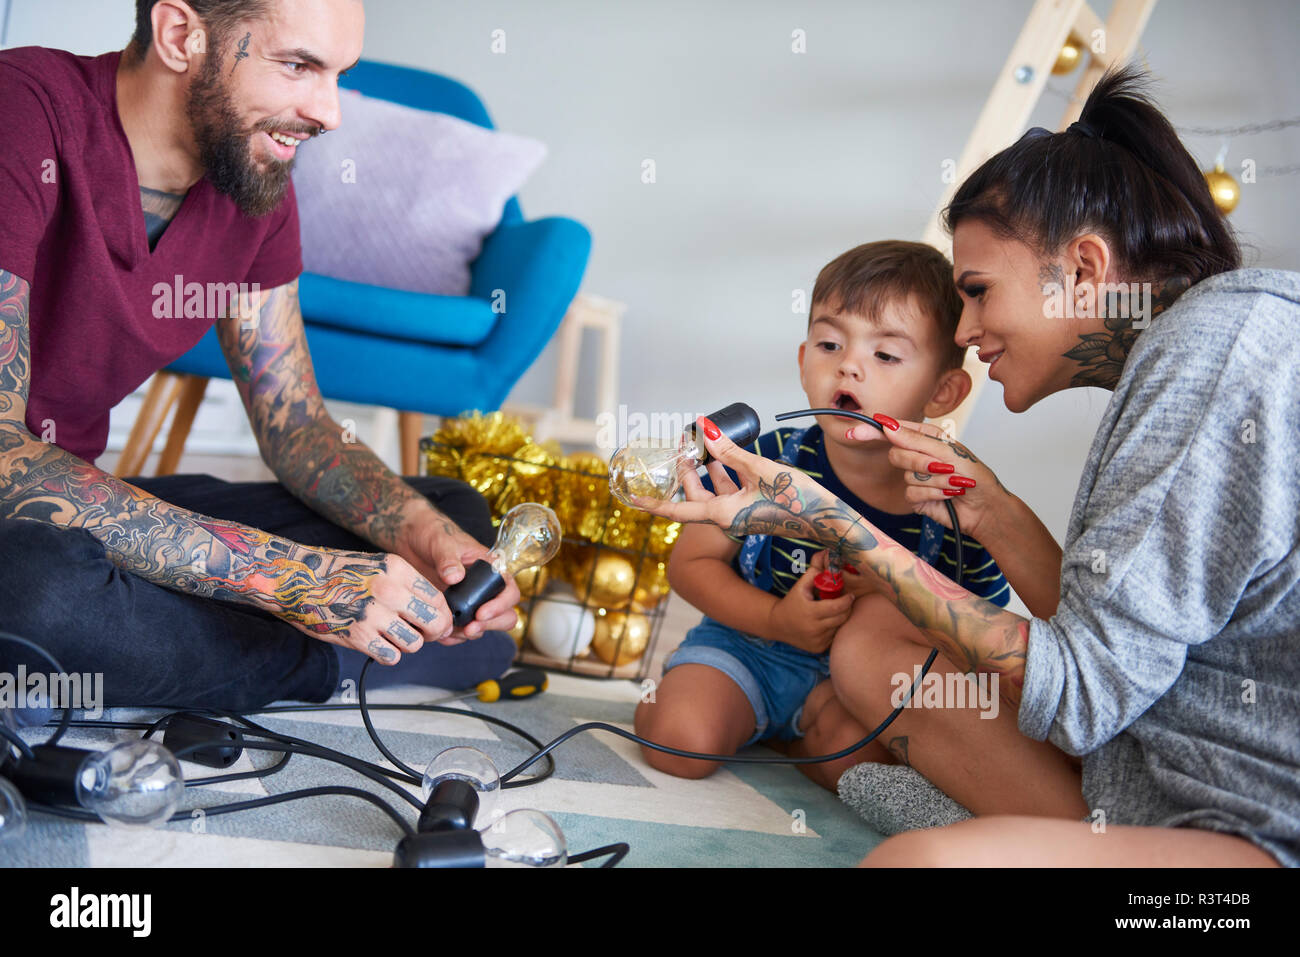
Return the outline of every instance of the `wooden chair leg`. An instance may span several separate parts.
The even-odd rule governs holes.
[[[402,476],[413,476],[422,474],[419,465],[419,443],[423,426],[423,413],[399,411],[400,452]]]
[[[161,476],[174,474],[183,454],[185,444],[197,410],[202,401],[208,381],[207,377],[184,375],[181,389],[181,393],[166,445],[161,453],[156,474]]]
[[[116,474],[120,477],[139,476],[142,472],[157,436],[171,409],[178,399],[182,384],[182,378],[179,374],[160,370],[154,375],[116,467]]]

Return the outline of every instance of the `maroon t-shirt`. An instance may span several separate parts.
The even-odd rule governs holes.
[[[261,218],[248,217],[204,177],[192,187],[151,253],[133,156],[116,107],[117,51],[89,59],[51,48],[25,47],[0,52],[0,268],[27,280],[31,287],[30,334],[32,362],[26,424],[40,438],[52,421],[54,444],[92,463],[105,449],[111,409],[156,371],[189,350],[213,324],[220,311],[207,309],[233,283],[269,289],[290,282],[302,272],[298,213],[292,186],[276,210]]]

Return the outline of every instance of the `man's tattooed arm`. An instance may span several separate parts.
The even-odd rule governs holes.
[[[788,538],[807,537],[827,547],[841,549],[846,561],[867,565],[888,584],[898,607],[953,664],[966,671],[999,673],[1008,680],[1000,682],[1002,697],[1018,705],[1028,640],[1028,621],[958,586],[897,542],[893,541],[834,496],[804,476],[782,470],[770,483],[759,479],[759,497],[737,513],[725,531],[739,537],[752,534],[773,534]]]
[[[287,489],[324,516],[389,552],[399,551],[401,529],[416,515],[434,515],[449,534],[456,526],[389,469],[366,446],[332,420],[325,409],[315,378],[305,337],[295,281],[244,301],[218,324],[218,336],[256,434],[265,461]]]
[[[55,445],[37,439],[25,426],[30,374],[29,283],[0,269],[0,518],[33,520],[86,530],[102,543],[112,563],[154,583],[185,592],[254,605],[321,635],[346,631],[372,601],[370,581],[384,570],[380,557],[316,550],[234,523],[216,520],[171,505],[98,469]]]

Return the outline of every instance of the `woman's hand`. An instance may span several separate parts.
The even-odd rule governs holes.
[[[715,492],[705,490],[694,469],[683,463],[680,476],[686,497],[685,502],[667,502],[643,497],[633,498],[633,504],[644,511],[679,522],[709,522],[737,537],[755,534],[779,534],[785,537],[801,537],[830,544],[836,539],[827,529],[816,527],[810,516],[838,501],[799,469],[740,449],[704,416],[696,420],[712,459],[707,467]],[[733,469],[742,481],[739,487],[732,480],[723,466]]]
[[[904,473],[907,498],[917,512],[951,529],[951,523],[945,503],[953,501],[963,533],[981,541],[989,525],[998,521],[997,515],[1004,510],[1010,495],[993,472],[960,443],[946,437],[939,427],[931,424],[902,421],[895,430],[887,422],[882,431],[892,446],[888,460]],[[875,437],[877,429],[862,423],[849,430],[848,435],[853,438]]]

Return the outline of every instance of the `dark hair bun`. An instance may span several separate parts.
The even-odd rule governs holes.
[[[1132,277],[1158,279],[1185,275],[1193,284],[1211,275],[1240,267],[1240,250],[1229,226],[1216,208],[1199,167],[1178,138],[1174,128],[1146,94],[1147,75],[1132,65],[1108,69],[1088,96],[1078,121],[1086,130],[1073,129],[1059,134],[1026,136],[989,159],[960,186],[942,217],[950,232],[964,219],[980,219],[1004,237],[1014,237],[1050,254],[1084,231],[1097,230],[1110,241],[1119,263]]]

